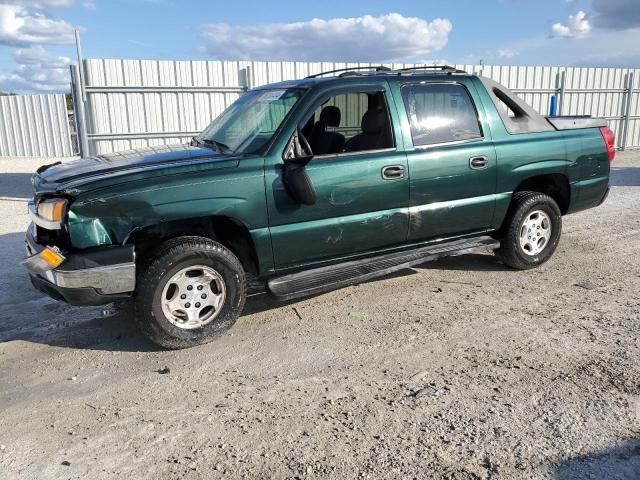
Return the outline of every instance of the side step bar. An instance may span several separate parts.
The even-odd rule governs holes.
[[[462,255],[485,249],[496,249],[500,247],[500,242],[489,236],[482,236],[469,239],[457,240],[430,246],[367,258],[303,271],[271,279],[267,285],[270,292],[280,300],[289,300],[343,287],[349,285],[362,282],[400,270],[448,256]]]

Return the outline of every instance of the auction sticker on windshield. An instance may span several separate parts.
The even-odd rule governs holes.
[[[279,100],[286,91],[287,90],[281,89],[279,90],[269,90],[263,93],[258,99],[258,101],[265,102],[269,102],[277,100]]]

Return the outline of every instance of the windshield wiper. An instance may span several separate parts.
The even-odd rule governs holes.
[[[223,143],[212,139],[193,137],[192,142],[199,146],[204,145],[209,147],[213,147],[216,150],[222,153],[232,153],[229,147]]]
[[[212,145],[216,147],[221,153],[231,153],[231,151],[229,147],[225,144],[215,140],[207,139],[203,139],[203,142],[208,145]]]

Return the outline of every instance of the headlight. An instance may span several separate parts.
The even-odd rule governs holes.
[[[40,202],[37,207],[37,212],[39,216],[48,221],[61,222],[64,218],[68,201],[65,199],[57,198],[59,199],[51,199]]]

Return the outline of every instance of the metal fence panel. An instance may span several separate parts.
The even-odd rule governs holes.
[[[249,88],[284,80],[300,78],[319,72],[341,68],[373,65],[366,63],[320,62],[211,61],[170,61],[89,59],[84,61],[84,76],[86,83],[88,140],[90,153],[96,154],[166,143],[185,142],[204,128],[241,94]],[[461,69],[489,77],[512,89],[541,114],[548,114],[552,95],[558,96],[559,115],[590,115],[607,118],[615,133],[619,147],[640,148],[640,70],[604,68],[588,68],[527,66],[455,65]],[[631,71],[635,75],[629,103],[628,78]],[[410,67],[414,64],[385,64],[392,68]],[[621,144],[625,123],[627,127],[626,145]],[[625,122],[628,107],[629,121]]]
[[[0,96],[0,156],[24,156],[51,157],[72,156],[73,154],[65,94],[49,94],[47,95],[20,95]]]

